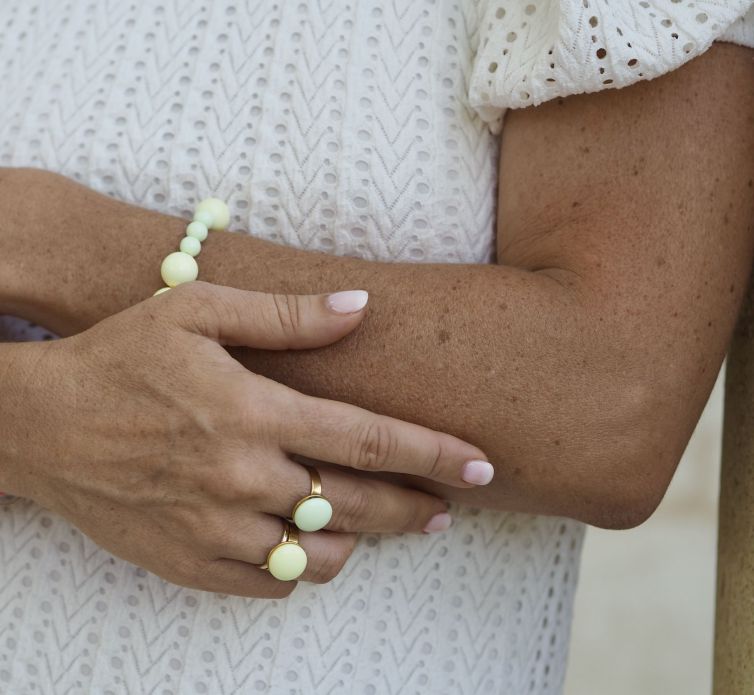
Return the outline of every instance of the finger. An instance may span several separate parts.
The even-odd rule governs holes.
[[[195,579],[181,584],[200,590],[216,593],[255,598],[284,598],[290,595],[296,585],[296,581],[282,582],[276,579],[267,571],[246,562],[225,558],[221,558],[204,562],[198,571]]]
[[[299,395],[290,405],[295,410],[281,428],[281,446],[288,452],[369,472],[391,472],[415,475],[456,487],[468,487],[488,484],[495,473],[482,451],[452,436],[399,420],[380,415],[340,402]]]
[[[252,528],[247,528],[246,547],[260,547],[253,559],[260,561],[252,563],[223,557],[221,551],[226,539],[230,537],[235,526],[216,527],[217,531],[195,541],[176,557],[164,556],[163,561],[167,563],[168,570],[159,574],[172,583],[209,592],[259,598],[285,598],[295,588],[296,582],[279,582],[269,572],[258,567],[266,558],[266,552],[276,544],[270,540],[276,538],[278,543],[282,535],[282,521],[263,514],[255,514],[251,517],[247,510],[243,523],[248,526],[251,518],[255,521]],[[270,542],[269,549],[263,549]]]
[[[197,282],[180,285],[153,300],[171,302],[176,308],[176,315],[183,326],[227,346],[243,346],[271,350],[302,349],[320,347],[333,343],[354,330],[364,317],[368,294],[360,290],[342,292],[326,295],[268,294]]]
[[[281,541],[284,525],[283,518],[271,516],[260,517],[239,514],[235,523],[232,524],[223,540],[215,549],[220,558],[236,560],[254,565],[266,563],[269,552]],[[325,531],[312,533],[299,533],[299,543],[307,554],[307,563],[305,571],[298,580],[319,583],[329,582],[337,576],[355,547],[357,535],[349,533],[333,533]],[[292,582],[279,582],[285,584]]]
[[[447,529],[451,522],[446,503],[435,496],[374,478],[359,477],[346,471],[331,467],[320,466],[317,470],[321,474],[322,494],[331,504],[333,511],[332,517],[325,529],[338,532],[400,533],[409,532],[433,532]],[[296,503],[311,493],[311,480],[308,468],[292,461],[286,461],[272,467],[267,477],[271,493],[257,502],[260,510],[277,516],[290,518]]]

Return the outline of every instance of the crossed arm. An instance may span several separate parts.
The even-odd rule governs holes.
[[[200,258],[202,280],[260,291],[303,293],[362,288],[370,291],[370,312],[360,329],[331,348],[294,353],[235,352],[249,368],[307,393],[344,401],[459,436],[484,450],[497,469],[494,481],[484,489],[459,490],[412,478],[411,483],[452,499],[494,508],[568,516],[609,528],[641,523],[660,501],[710,390],[726,348],[751,267],[754,224],[754,54],[748,49],[716,44],[709,52],[671,75],[622,90],[573,97],[507,115],[502,141],[498,220],[498,266],[384,264],[304,252],[229,233],[212,234]],[[108,199],[56,176],[29,170],[5,171],[0,182],[0,309],[38,321],[63,334],[76,332],[148,296],[159,287],[158,263],[182,235],[185,222]]]

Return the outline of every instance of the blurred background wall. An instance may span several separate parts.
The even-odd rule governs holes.
[[[639,528],[626,531],[587,530],[575,610],[566,695],[709,695],[711,689],[715,583],[715,566],[718,486],[722,427],[723,388],[720,376],[663,502],[653,517]]]

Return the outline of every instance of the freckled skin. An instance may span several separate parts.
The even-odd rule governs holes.
[[[264,291],[307,293],[359,288],[370,290],[370,312],[362,327],[335,346],[296,354],[236,350],[233,354],[252,369],[308,393],[349,402],[459,436],[482,448],[496,467],[495,481],[484,490],[453,490],[412,477],[410,483],[454,499],[492,508],[569,516],[603,526],[622,527],[642,522],[661,498],[705,402],[726,349],[750,269],[754,234],[754,107],[752,50],[720,43],[669,76],[623,89],[559,99],[541,106],[507,113],[502,137],[498,221],[498,266],[373,263],[288,249],[240,235],[213,233],[199,257],[202,280]],[[158,262],[182,235],[185,222],[109,200],[51,176],[28,175],[0,181],[0,264],[0,296],[3,306],[69,334],[148,296],[159,287]],[[49,243],[49,228],[69,230],[65,245]],[[100,271],[120,259],[111,276]]]

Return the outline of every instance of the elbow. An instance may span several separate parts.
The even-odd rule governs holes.
[[[613,530],[626,530],[640,526],[653,515],[663,498],[668,486],[666,482],[652,480],[626,475],[624,470],[617,475],[611,476],[610,480],[601,481],[597,489],[592,489],[582,508],[581,520],[593,526]]]
[[[595,423],[603,433],[597,446],[578,462],[579,478],[584,484],[580,487],[579,520],[600,528],[620,530],[638,527],[651,517],[663,499],[693,429],[693,423],[686,422],[680,423],[671,418],[658,417],[663,410],[658,395],[650,388],[638,388],[621,405],[619,416],[609,423],[602,421]]]

